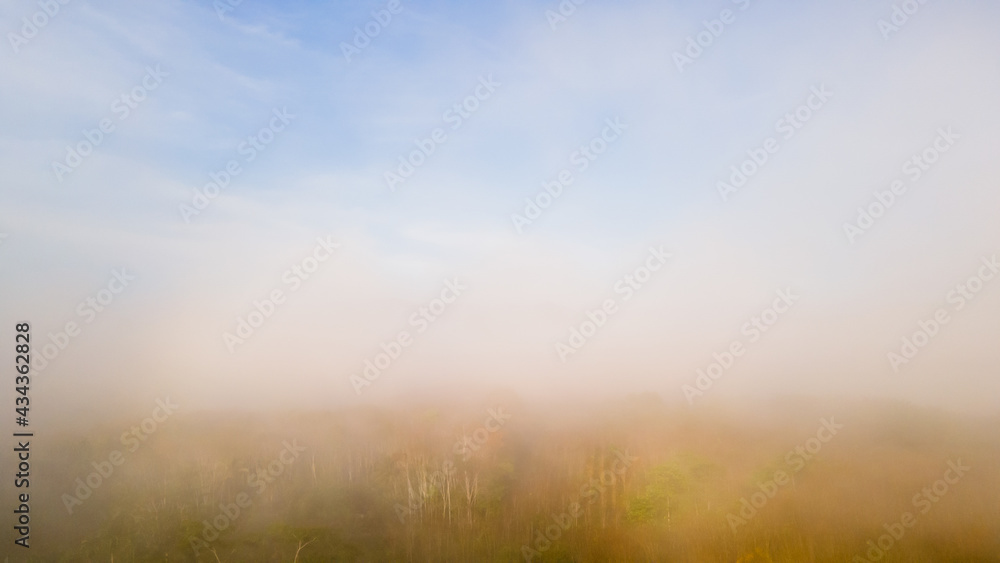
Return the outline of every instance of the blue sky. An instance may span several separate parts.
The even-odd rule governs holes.
[[[292,370],[299,384],[277,394],[288,403],[356,400],[347,379],[448,276],[466,276],[477,287],[365,397],[440,386],[503,385],[538,393],[652,389],[677,399],[679,390],[777,289],[795,285],[806,298],[792,316],[712,394],[823,392],[889,396],[954,405],[980,404],[998,353],[981,335],[999,335],[995,315],[1000,289],[987,289],[975,305],[911,365],[905,385],[887,368],[886,353],[984,257],[997,252],[998,56],[996,2],[929,2],[886,39],[878,25],[892,16],[891,2],[712,2],[585,2],[553,29],[546,17],[558,2],[410,2],[349,62],[341,49],[387,3],[243,2],[220,18],[210,2],[92,3],[73,0],[14,53],[9,37],[41,8],[29,2],[0,6],[6,45],[0,52],[0,165],[5,173],[0,195],[0,284],[9,316],[33,319],[40,331],[54,330],[73,317],[76,303],[104,286],[112,269],[129,266],[140,280],[51,367],[68,402],[96,378],[138,393],[171,388],[207,404],[263,401],[274,370]],[[551,347],[658,243],[671,249],[677,261],[566,366]],[[228,353],[220,337],[323,235],[340,239],[344,250],[237,354]],[[902,164],[949,126],[962,135],[958,144],[855,245],[846,240],[842,225],[898,176]],[[521,235],[510,220],[596,136],[610,117],[626,122],[628,129]],[[770,136],[782,146],[738,194],[724,203],[715,186]],[[188,223],[178,209],[234,158],[244,169],[219,198]],[[117,128],[61,183],[51,164],[107,117]],[[437,127],[448,137],[394,193],[383,176]],[[834,94],[791,139],[779,138],[774,124],[822,85]],[[682,73],[672,57],[727,8],[736,17]],[[295,117],[252,162],[244,162],[238,147],[283,107]],[[442,115],[490,75],[500,86],[454,131]],[[111,111],[112,101],[141,84],[149,66],[168,75],[124,120]],[[959,384],[942,375],[962,366]]]

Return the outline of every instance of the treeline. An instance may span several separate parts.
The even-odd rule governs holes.
[[[390,409],[360,408],[288,416],[175,415],[69,510],[65,501],[93,473],[101,472],[123,429],[112,422],[79,436],[69,432],[40,444],[38,466],[45,469],[31,552],[35,561],[585,561],[776,561],[911,561],[997,561],[1000,548],[1000,434],[995,419],[967,418],[895,404],[838,404],[799,400],[729,411],[670,406],[651,394],[593,405],[532,405],[502,394],[476,406],[439,404]],[[954,462],[970,468],[941,495],[933,491]],[[895,525],[906,512],[913,516],[913,526]],[[927,487],[936,500],[916,499]]]

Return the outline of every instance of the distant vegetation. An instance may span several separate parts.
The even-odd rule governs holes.
[[[63,501],[114,449],[124,450],[118,437],[134,420],[38,440],[35,477],[31,561],[128,561],[275,562],[363,561],[550,562],[785,562],[868,561],[875,555],[888,562],[1000,562],[1000,429],[997,418],[973,419],[891,403],[775,402],[752,411],[667,406],[652,394],[598,405],[557,405],[546,409],[504,394],[475,407],[446,404],[394,409],[361,408],[282,416],[175,414],[68,514]],[[970,468],[960,476],[952,472],[946,493],[934,494],[934,482],[944,479],[950,461]],[[830,418],[843,427],[834,434],[820,430]],[[500,408],[507,418],[492,423],[487,410]],[[12,497],[12,486],[4,482],[3,499]],[[908,511],[916,524],[898,524]]]

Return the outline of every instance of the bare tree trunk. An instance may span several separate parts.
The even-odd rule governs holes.
[[[403,464],[407,487],[407,496],[408,500],[407,505],[408,512],[412,515],[414,506],[415,492],[410,478],[409,469],[409,460],[407,459]]]
[[[427,508],[429,512],[429,506],[427,506],[430,496],[429,485],[427,479],[428,472],[427,471],[426,460],[422,460],[418,470],[418,474],[420,478],[419,490],[420,496],[420,504],[421,520]]]
[[[293,560],[293,563],[297,563],[299,552],[305,547],[314,541],[316,540],[314,539],[307,542],[303,543],[304,542],[300,539],[298,543],[298,547]]]
[[[606,529],[607,523],[607,492],[599,490],[601,518],[601,527]],[[602,449],[600,453],[598,468],[598,481],[600,482],[601,478],[603,475],[605,463],[606,463],[605,453]]]
[[[470,480],[467,471],[465,474],[465,480],[467,503],[467,518],[469,523],[472,524],[472,510],[478,491],[478,471],[475,475],[470,485]]]
[[[448,515],[448,509],[449,511],[448,502],[449,491],[448,488],[448,476],[449,475],[445,474],[443,479],[439,481],[440,493],[442,501],[442,521],[444,521]]]
[[[619,513],[617,509],[618,501],[619,476],[615,476],[611,485],[610,498],[611,511],[612,527],[617,527],[618,523],[618,515]]]
[[[452,520],[452,504],[451,497],[452,475],[446,472],[444,479],[444,489],[446,494],[445,505],[445,509],[449,526],[450,527]]]

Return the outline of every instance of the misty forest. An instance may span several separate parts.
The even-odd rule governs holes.
[[[474,407],[442,402],[403,407],[355,407],[309,414],[173,414],[139,441],[126,431],[135,421],[114,421],[95,428],[71,430],[37,443],[38,495],[30,561],[287,561],[526,561],[549,562],[656,561],[745,563],[827,561],[1000,561],[1000,434],[996,418],[973,418],[891,402],[832,403],[788,398],[750,407],[689,409],[648,393],[599,404],[533,405],[510,393],[498,393]]]

